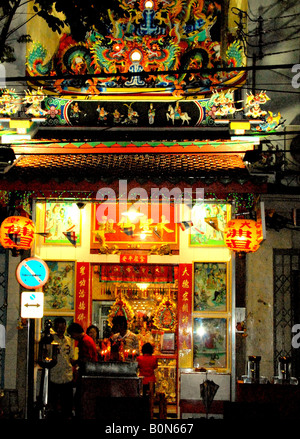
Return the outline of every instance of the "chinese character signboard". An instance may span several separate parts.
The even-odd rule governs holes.
[[[151,203],[143,205],[140,210],[125,206],[124,210],[119,203],[111,204],[107,203],[106,208],[104,204],[92,205],[91,244],[91,249],[101,250],[106,249],[116,253],[121,250],[152,250],[156,247],[169,246],[171,250],[178,251],[179,247],[179,237],[178,224],[176,221],[176,210],[172,204],[166,205]]]
[[[81,325],[85,332],[89,324],[90,301],[89,274],[89,263],[83,262],[78,262],[76,265],[76,288],[75,295],[76,293],[75,302],[75,321]]]
[[[125,254],[121,254],[120,257],[120,263],[128,263],[130,264],[134,263],[143,264],[147,263],[147,255],[143,255]]]
[[[131,264],[126,263],[124,264],[101,264],[99,271],[99,282],[124,282],[131,283],[129,282],[167,283],[173,283],[176,278],[176,271],[175,267],[171,265],[151,264]]]
[[[179,327],[178,336],[179,365],[180,368],[190,367],[192,359],[192,306],[193,284],[193,268],[192,264],[179,264],[178,289],[178,323]]]

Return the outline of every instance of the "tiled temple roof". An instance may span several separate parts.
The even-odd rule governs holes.
[[[210,153],[192,154],[179,153],[159,154],[127,154],[105,153],[60,153],[40,154],[22,155],[15,165],[7,172],[0,176],[0,189],[15,190],[37,190],[41,188],[49,190],[53,189],[60,190],[89,190],[97,186],[110,185],[119,180],[125,179],[129,182],[136,182],[141,185],[151,187],[151,183],[158,185],[164,184],[169,186],[182,184],[195,185],[208,188],[212,185],[218,185],[218,187],[226,187],[226,191],[231,190],[246,192],[264,192],[263,182],[252,177],[245,166],[240,154],[214,154]]]
[[[139,177],[152,179],[156,177],[185,179],[191,177],[201,177],[205,174],[223,178],[229,172],[236,178],[246,178],[248,174],[243,161],[239,155],[225,154],[114,154],[91,154],[48,154],[24,155],[9,172],[6,176],[10,181],[12,177],[26,181],[34,179],[44,182],[48,180],[55,179],[62,182],[67,180],[76,181],[86,180],[91,181],[96,181],[102,178],[135,178]]]

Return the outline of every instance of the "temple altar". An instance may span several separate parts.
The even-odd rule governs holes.
[[[105,362],[101,363],[87,363],[83,371],[80,381],[79,389],[80,407],[80,419],[106,419],[134,419],[139,414],[140,419],[150,419],[149,400],[142,396],[142,377],[137,377],[137,363],[133,362]]]

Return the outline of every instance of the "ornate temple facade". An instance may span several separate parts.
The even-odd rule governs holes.
[[[268,59],[259,50],[266,48],[252,29],[251,14],[255,14],[257,27],[260,23],[255,1],[251,13],[243,1],[119,0],[121,12],[108,9],[106,15],[80,38],[65,26],[62,32],[53,32],[39,16],[26,23],[32,41],[27,43],[17,89],[10,85],[16,75],[8,76],[0,97],[2,153],[0,187],[1,217],[24,216],[35,223],[34,242],[25,252],[15,255],[8,248],[15,248],[16,240],[6,234],[2,252],[3,290],[2,320],[6,330],[6,346],[2,350],[2,388],[18,390],[20,416],[30,415],[38,394],[39,370],[34,349],[46,320],[61,316],[80,323],[85,330],[93,323],[99,328],[102,342],[110,336],[112,316],[123,313],[142,344],[149,338],[159,359],[156,392],[165,395],[168,404],[179,419],[205,413],[198,388],[208,374],[222,389],[216,397],[215,415],[223,417],[223,403],[236,401],[238,379],[245,375],[248,355],[261,356],[261,374],[271,380],[281,355],[292,356],[295,369],[300,374],[297,351],[291,352],[291,330],[298,317],[290,303],[287,307],[291,317],[282,336],[283,323],[273,324],[274,316],[286,313],[279,303],[284,291],[275,280],[284,264],[280,259],[285,251],[295,264],[287,275],[293,304],[298,303],[295,297],[296,274],[299,270],[298,202],[297,165],[286,169],[286,144],[296,137],[300,114],[290,111],[294,99],[292,82],[285,86],[290,95],[281,100],[276,93],[282,85],[263,86]],[[40,258],[49,267],[49,279],[41,288],[22,285],[14,273],[24,258]],[[43,318],[22,318],[20,297],[24,289],[44,292]],[[228,234],[228,224],[235,219],[244,219],[243,225]],[[257,225],[258,243],[253,251],[251,221]],[[291,57],[281,69],[291,71],[293,62]],[[277,66],[282,63],[271,57],[270,71]],[[23,374],[16,371],[23,360],[27,366]],[[238,239],[245,237],[246,247],[240,248]],[[280,201],[277,193],[284,193],[285,201]],[[299,157],[296,148],[291,158]],[[266,322],[273,328],[265,331]]]

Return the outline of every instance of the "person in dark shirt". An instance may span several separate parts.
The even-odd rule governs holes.
[[[65,334],[66,328],[66,320],[62,317],[57,317],[54,321],[54,327],[55,333],[53,336],[54,340],[59,346],[59,351],[57,357],[57,364],[50,370],[49,393],[50,405],[51,405],[55,414],[60,416],[64,419],[72,419],[73,399],[73,365],[72,365],[74,358],[74,342],[70,337]]]
[[[76,418],[80,418],[81,414],[81,398],[82,388],[81,383],[83,370],[85,363],[98,361],[98,357],[96,345],[93,339],[88,335],[84,331],[81,325],[74,322],[69,325],[68,330],[69,335],[77,342],[78,352],[78,359],[72,362],[74,365],[79,367],[77,373],[75,373],[76,379],[76,390],[74,399],[75,405],[75,414]]]

